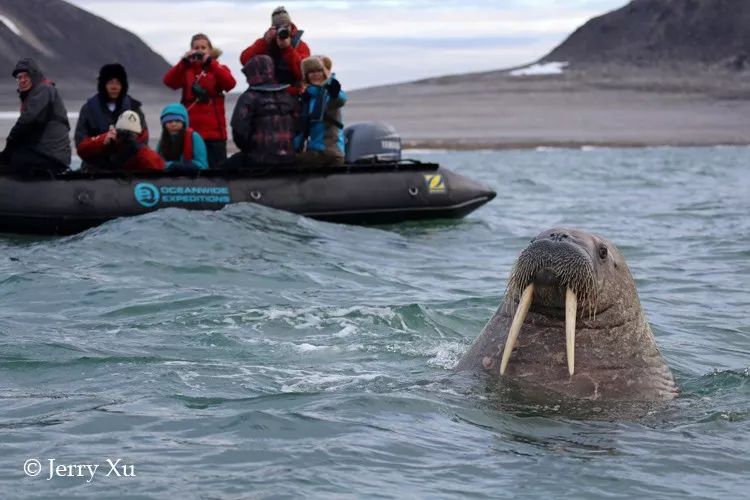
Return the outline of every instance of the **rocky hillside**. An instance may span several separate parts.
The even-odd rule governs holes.
[[[750,0],[634,0],[624,7],[592,19],[573,33],[541,61],[568,61],[572,67],[606,63],[646,66],[662,66],[692,64],[727,67],[733,69],[746,69],[750,52]]]
[[[542,60],[547,61],[567,61],[573,66],[607,63],[647,66],[694,64],[724,66],[736,69],[745,69],[746,60],[750,51],[750,0],[634,0],[622,8],[592,19],[578,29]]]
[[[167,62],[135,35],[101,18],[61,0],[1,0],[0,5],[0,78],[10,80],[10,73],[17,60],[22,57],[32,57],[36,59],[50,78],[58,82],[86,82],[89,87],[95,79],[102,64],[118,61],[127,68],[131,80],[146,84],[160,85],[161,79],[168,66]]]

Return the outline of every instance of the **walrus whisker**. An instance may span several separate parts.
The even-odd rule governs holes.
[[[567,362],[569,374],[572,376],[574,374],[575,362],[575,335],[577,304],[577,300],[575,292],[569,288],[566,289],[565,312],[566,351]]]
[[[525,319],[531,305],[533,297],[534,287],[533,283],[527,286],[523,292],[512,322],[503,352],[500,369],[500,375],[504,374],[512,351],[515,346],[516,341],[522,325]]]

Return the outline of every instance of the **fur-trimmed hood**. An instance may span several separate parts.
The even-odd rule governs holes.
[[[118,100],[122,100],[129,92],[129,87],[127,75],[125,68],[120,63],[114,63],[112,64],[107,64],[101,67],[97,81],[97,90],[99,94],[104,100],[108,100],[106,89],[106,85],[110,80],[115,79],[119,81],[122,87]]]

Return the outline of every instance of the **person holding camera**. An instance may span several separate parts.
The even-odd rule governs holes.
[[[306,86],[301,98],[301,131],[295,138],[295,148],[298,152],[297,161],[306,166],[315,167],[340,166],[344,164],[345,149],[341,109],[346,102],[347,97],[332,71],[332,60],[326,56],[312,56],[302,61],[301,68]]]
[[[185,53],[180,61],[165,74],[163,81],[169,88],[182,90],[181,103],[187,108],[191,126],[204,140],[207,147],[209,167],[215,167],[226,159],[226,149],[227,133],[224,98],[224,93],[234,89],[236,82],[228,67],[217,62],[222,52],[219,48],[214,48],[206,35],[199,33],[192,37],[190,50]]]
[[[106,164],[113,170],[139,171],[164,170],[166,164],[159,154],[139,139],[143,132],[143,128],[139,114],[131,110],[126,110],[121,113],[116,123],[111,127],[107,133],[101,134],[91,139],[85,149],[84,156],[89,154],[100,158],[106,158]],[[82,159],[87,160],[82,155]]]
[[[71,149],[68,135],[70,130],[66,108],[54,84],[45,78],[41,70],[34,60],[28,58],[19,60],[11,75],[16,79],[17,89],[21,102],[20,116],[8,135],[5,148],[0,154],[0,172],[5,173],[30,174],[37,170],[59,173],[67,170],[71,159]]]
[[[302,60],[310,56],[310,50],[307,44],[301,40],[304,31],[298,29],[291,20],[290,16],[284,7],[280,6],[273,11],[271,18],[272,24],[263,37],[258,39],[241,53],[240,61],[244,67],[253,56],[260,55],[269,55],[274,62],[276,78],[279,83],[289,85],[286,91],[295,96],[300,95],[303,90],[302,82],[303,78],[300,67]]]
[[[102,66],[100,70],[97,82],[97,93],[86,101],[80,111],[74,138],[78,154],[84,160],[81,167],[82,171],[111,170],[117,170],[119,167],[110,163],[110,156],[104,153],[101,147],[101,138],[111,134],[115,124],[122,113],[129,110],[134,111],[138,114],[142,125],[142,131],[136,140],[141,143],[147,143],[149,136],[144,114],[141,108],[141,102],[131,97],[128,93],[129,88],[127,74],[124,67],[119,64],[115,63]]]

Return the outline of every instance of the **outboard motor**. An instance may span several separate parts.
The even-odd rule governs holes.
[[[401,138],[393,126],[380,122],[360,122],[348,126],[344,129],[345,145],[345,160],[347,164],[367,162],[398,162],[401,158]]]

